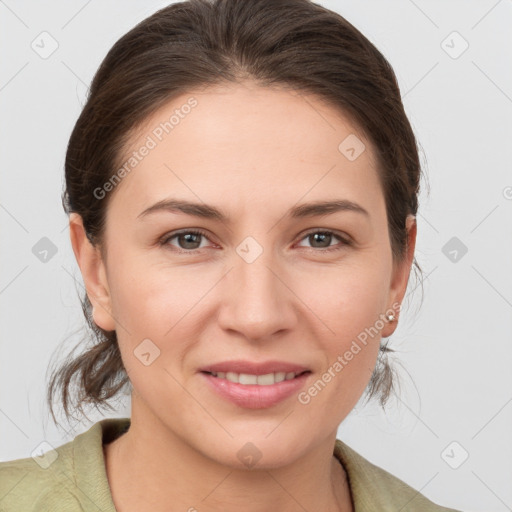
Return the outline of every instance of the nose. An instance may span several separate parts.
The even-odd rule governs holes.
[[[296,321],[297,316],[292,292],[286,282],[286,273],[272,260],[270,251],[265,251],[254,261],[249,263],[234,253],[234,266],[223,279],[222,296],[218,320],[220,327],[228,331],[234,331],[251,341],[261,341],[273,336],[277,333],[291,329]]]

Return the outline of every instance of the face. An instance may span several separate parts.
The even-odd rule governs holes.
[[[94,320],[102,329],[116,330],[124,364],[133,386],[132,420],[148,429],[158,428],[217,462],[233,467],[241,465],[240,449],[250,441],[262,455],[262,466],[273,467],[288,463],[332,436],[360,398],[375,367],[381,336],[389,336],[397,324],[385,323],[384,314],[403,300],[414,247],[415,228],[410,230],[410,254],[402,265],[393,265],[384,198],[371,144],[349,119],[314,96],[246,83],[212,88],[178,97],[150,117],[128,144],[123,161],[134,158],[109,198],[104,242],[107,252],[104,261],[89,247],[77,253],[94,311]],[[336,201],[338,206],[315,210],[310,205]]]

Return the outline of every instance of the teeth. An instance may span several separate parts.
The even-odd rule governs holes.
[[[238,375],[238,381],[240,384],[249,385],[253,385],[258,384],[258,376],[254,375],[244,374],[243,373]]]
[[[211,372],[212,375],[218,378],[226,379],[231,382],[238,383],[245,385],[270,385],[295,378],[296,373],[292,372],[284,373],[286,372],[279,372],[262,375],[255,375],[240,373],[240,374],[232,372]]]

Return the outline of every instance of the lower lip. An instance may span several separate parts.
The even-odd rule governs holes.
[[[201,372],[201,375],[205,378],[212,390],[224,398],[241,407],[252,409],[261,409],[271,407],[299,392],[303,386],[310,373],[305,373],[292,379],[283,381],[270,385],[245,385],[229,381],[226,379],[219,378],[207,373]]]

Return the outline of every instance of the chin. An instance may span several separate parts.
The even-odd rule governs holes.
[[[252,435],[246,432],[245,436],[226,439],[220,439],[212,441],[200,451],[207,457],[222,465],[239,470],[266,470],[278,468],[293,464],[307,445],[303,437],[298,435],[296,440],[289,437],[284,438],[289,442],[283,442],[283,437],[276,436],[272,439],[273,434],[257,435]]]

